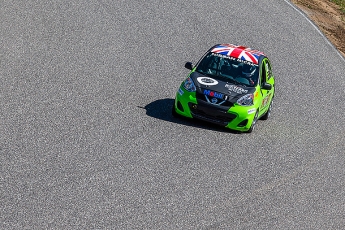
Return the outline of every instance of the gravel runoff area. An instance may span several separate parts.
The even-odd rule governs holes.
[[[345,57],[345,0],[326,0],[328,1],[320,0],[292,0],[292,2],[298,6],[320,29],[327,37],[337,48]]]

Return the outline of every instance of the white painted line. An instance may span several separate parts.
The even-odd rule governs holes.
[[[290,0],[284,0],[285,2],[298,12],[315,28],[318,32],[326,41],[337,53],[344,62],[345,62],[345,58],[344,57],[334,46],[329,40],[320,30],[302,11],[293,4],[292,4]]]

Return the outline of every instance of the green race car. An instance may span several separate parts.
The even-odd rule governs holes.
[[[266,120],[270,115],[272,108],[275,89],[273,76],[270,62],[264,53],[247,47],[228,44],[218,44],[209,49],[195,66],[190,62],[185,63],[185,67],[191,71],[187,78],[181,85],[176,94],[174,105],[172,110],[173,116],[182,116],[190,118],[195,118],[209,122],[242,132],[252,132],[258,119]]]

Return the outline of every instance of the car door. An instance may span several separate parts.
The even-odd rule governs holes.
[[[260,91],[262,96],[262,100],[259,109],[259,116],[263,115],[267,110],[272,99],[274,91],[274,78],[272,72],[271,66],[269,60],[266,58],[264,58],[262,62],[260,74],[260,87],[261,87]],[[269,83],[272,87],[270,90],[266,89],[262,89],[264,88],[262,87],[265,83]]]

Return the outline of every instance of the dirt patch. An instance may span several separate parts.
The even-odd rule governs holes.
[[[320,29],[328,38],[341,53],[345,56],[345,14],[338,5],[328,0],[292,0],[292,2],[308,15],[308,16]]]

